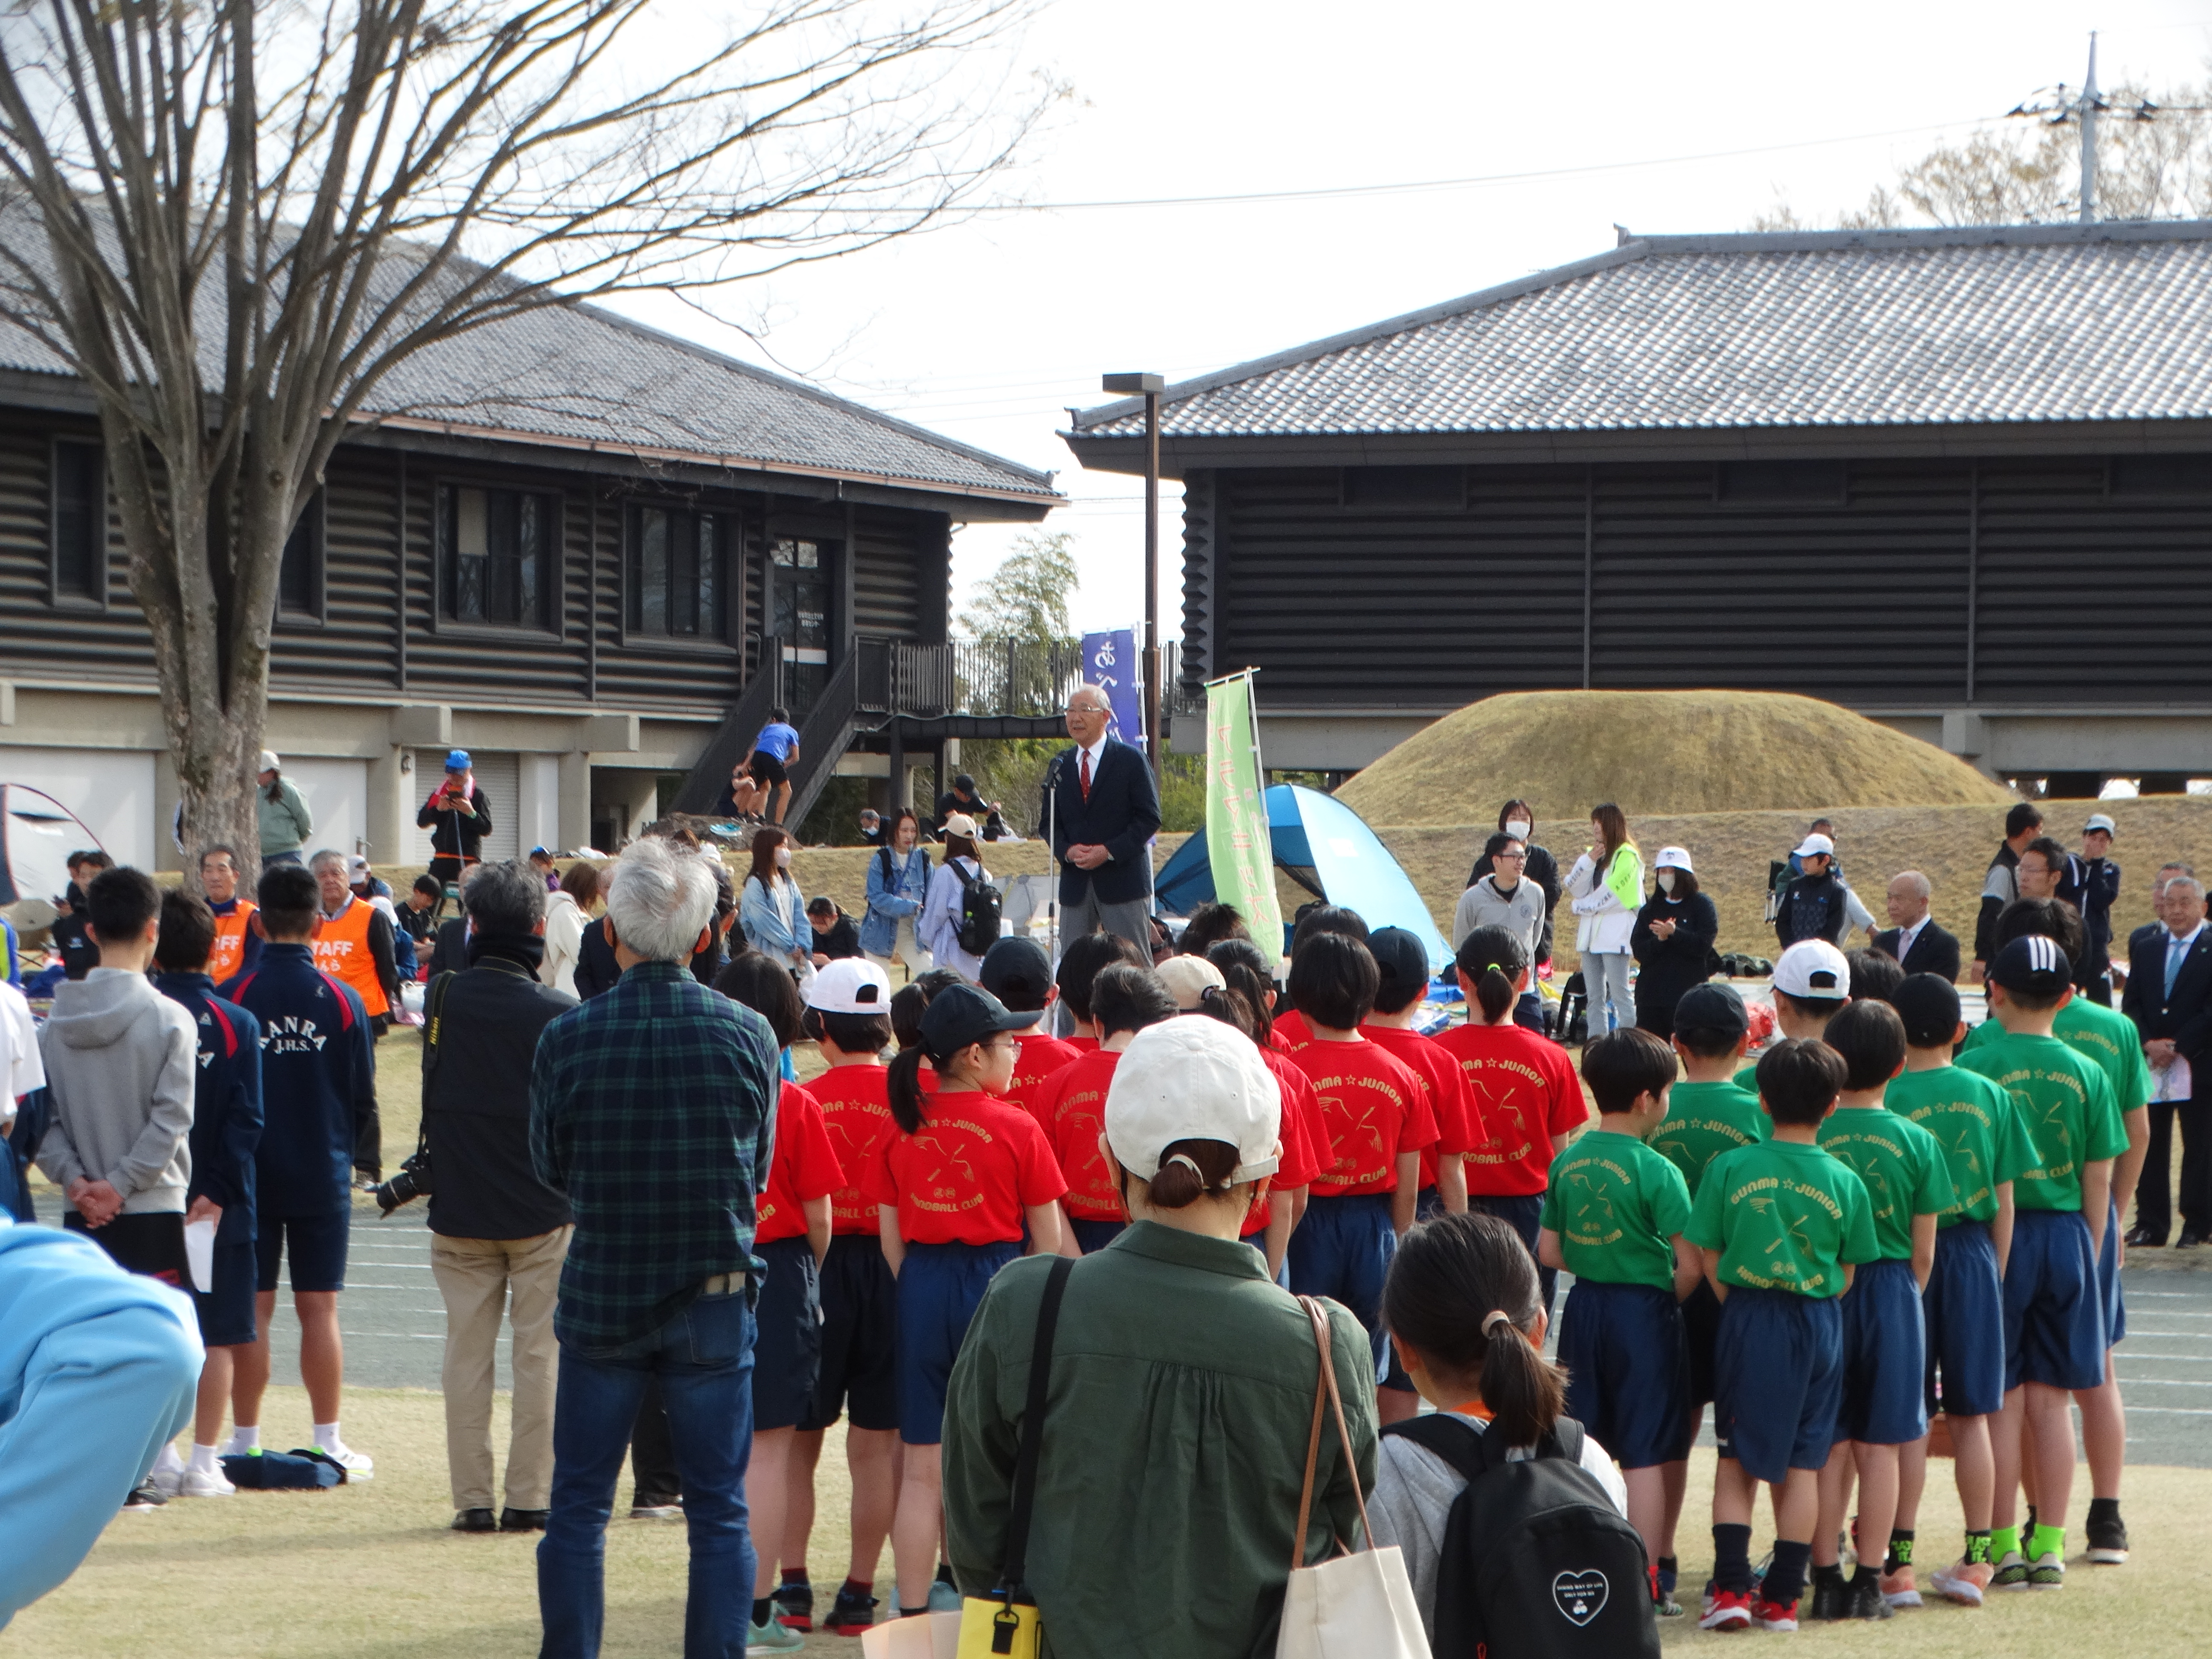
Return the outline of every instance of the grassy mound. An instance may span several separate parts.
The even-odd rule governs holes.
[[[1462,708],[1407,739],[1342,787],[1338,796],[1374,825],[1488,823],[1505,799],[1527,798],[1540,819],[1581,817],[1599,801],[1617,801],[1630,816],[1783,809],[1819,813],[1833,808],[2008,804],[2014,795],[1954,757],[1834,705],[1796,696],[1733,691],[1569,691],[1504,693]]]

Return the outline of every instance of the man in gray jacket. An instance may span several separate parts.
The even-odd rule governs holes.
[[[1495,925],[1510,932],[1528,947],[1531,964],[1536,963],[1549,914],[1547,896],[1540,884],[1524,874],[1528,855],[1526,842],[1502,830],[1490,838],[1483,859],[1488,872],[1477,877],[1463,892],[1455,910],[1452,931],[1454,949],[1478,927]],[[1532,982],[1516,1009],[1516,1023],[1540,1033],[1545,1030],[1541,998]]]
[[[182,1006],[156,992],[146,973],[158,935],[159,891],[144,872],[122,866],[103,872],[88,893],[88,934],[97,943],[100,962],[82,980],[58,986],[51,1017],[40,1033],[40,1049],[52,1110],[52,1122],[40,1144],[36,1162],[72,1206],[63,1224],[88,1235],[124,1267],[180,1287],[187,1281],[183,1227],[191,1167],[187,1140],[193,1116],[197,1036],[192,1018]]]

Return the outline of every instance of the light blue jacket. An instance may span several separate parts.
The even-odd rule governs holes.
[[[919,844],[903,857],[893,849],[880,849],[867,860],[866,909],[860,930],[860,945],[866,954],[889,957],[896,949],[897,921],[915,916],[927,899],[932,868],[926,851]],[[891,880],[885,882],[885,864],[890,866]]]
[[[775,896],[761,882],[749,876],[744,883],[739,904],[739,925],[745,938],[756,950],[787,963],[811,931],[806,918],[805,902],[795,882],[786,874],[779,882],[782,900]]]

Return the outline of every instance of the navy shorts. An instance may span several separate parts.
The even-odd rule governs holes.
[[[1960,1417],[1990,1415],[2001,1410],[2005,1387],[2005,1321],[2002,1284],[1987,1224],[1965,1219],[1939,1229],[1930,1277],[1923,1300],[1928,1335],[1923,1401],[1927,1410]]]
[[[795,1427],[810,1414],[821,1370],[822,1340],[817,1272],[811,1243],[803,1236],[756,1245],[757,1252],[768,1265],[755,1310],[757,1336],[752,1377],[753,1425],[757,1431]]]
[[[817,1383],[811,1410],[797,1425],[805,1430],[824,1430],[849,1409],[853,1428],[880,1431],[897,1429],[897,1286],[875,1233],[855,1233],[834,1236],[819,1272],[818,1298],[822,1316]]]
[[[898,1313],[897,1377],[898,1425],[902,1443],[911,1445],[940,1445],[948,1380],[971,1321],[993,1277],[1023,1252],[1018,1242],[1008,1241],[984,1245],[959,1243],[908,1243],[897,1279]]]
[[[2088,1228],[2078,1211],[2018,1210],[2004,1282],[2005,1383],[2008,1391],[2028,1382],[2072,1390],[2091,1389],[2102,1384],[2106,1343],[2105,1319]]]
[[[254,1241],[241,1240],[214,1246],[210,1290],[204,1293],[194,1288],[192,1295],[203,1341],[208,1346],[243,1346],[255,1343],[257,1334],[255,1301],[258,1267]]]
[[[1777,1484],[1785,1481],[1790,1470],[1823,1468],[1832,1453],[1843,1376],[1843,1316],[1835,1298],[1808,1298],[1789,1291],[1732,1286],[1724,1303],[1717,1340],[1715,1425],[1721,1457],[1735,1459],[1756,1480]]]
[[[1469,1212],[1492,1214],[1507,1222],[1522,1237],[1533,1260],[1537,1260],[1543,1194],[1469,1194]],[[1538,1262],[1540,1288],[1547,1314],[1553,1305],[1558,1272]]]
[[[1929,1431],[1924,1398],[1927,1347],[1922,1299],[1909,1260],[1884,1259],[1857,1265],[1850,1290],[1842,1297],[1844,1369],[1841,1401],[1834,1439],[1874,1445],[1899,1445],[1917,1441]]]
[[[1285,1260],[1293,1294],[1332,1297],[1350,1310],[1369,1333],[1378,1384],[1389,1375],[1389,1346],[1381,1316],[1381,1292],[1397,1243],[1391,1217],[1392,1194],[1382,1193],[1314,1196],[1290,1240]]]
[[[343,1291],[351,1215],[349,1200],[343,1206],[306,1216],[257,1216],[257,1289],[262,1291],[276,1291],[280,1261],[288,1261],[290,1287],[295,1293]]]
[[[1124,1231],[1128,1224],[1126,1221],[1096,1219],[1070,1217],[1069,1222],[1075,1240],[1085,1255],[1103,1249]]]
[[[1688,1357],[1689,1408],[1698,1411],[1715,1398],[1714,1363],[1722,1307],[1709,1279],[1700,1279],[1697,1288],[1680,1306]]]
[[[2116,1200],[2111,1200],[2098,1260],[2098,1273],[2108,1349],[2124,1340],[2126,1330],[2125,1307],[2119,1274],[2118,1257],[2121,1231]]]
[[[1568,1297],[1560,1322],[1558,1359],[1569,1373],[1565,1409],[1626,1469],[1648,1468],[1686,1456],[1689,1385],[1686,1345],[1680,1311],[1672,1292],[1644,1285],[1606,1283],[1577,1278]]]

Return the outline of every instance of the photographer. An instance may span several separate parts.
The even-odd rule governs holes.
[[[483,789],[474,782],[471,755],[465,750],[454,749],[447,757],[445,777],[418,811],[417,826],[431,830],[433,854],[428,873],[442,883],[457,882],[465,868],[479,863],[482,837],[493,828],[489,808]]]
[[[447,1335],[442,1376],[455,1531],[542,1530],[550,1501],[557,1352],[551,1323],[571,1230],[568,1201],[538,1180],[531,1158],[529,1074],[540,1032],[577,1000],[536,980],[544,953],[546,896],[541,879],[526,865],[512,860],[478,866],[464,889],[467,969],[434,979],[426,1000],[422,1094],[426,1169],[410,1160],[414,1184],[428,1194],[434,1276],[447,1310]],[[514,1398],[503,1510],[495,1520],[490,1425],[500,1310],[512,1291]]]

